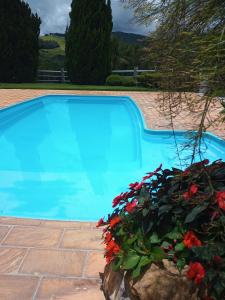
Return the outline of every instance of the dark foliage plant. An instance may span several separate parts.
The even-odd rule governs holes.
[[[66,65],[71,82],[79,84],[104,84],[106,77],[110,74],[111,66],[111,43],[112,21],[111,2],[103,0],[74,0],[71,5],[70,24],[66,32]]]
[[[107,263],[112,263],[114,270],[124,270],[130,272],[133,278],[138,278],[151,263],[161,264],[163,258],[174,262],[174,264],[180,272],[187,266],[186,276],[198,287],[200,299],[217,300],[225,299],[225,163],[219,160],[209,164],[208,160],[193,164],[183,171],[175,168],[163,170],[161,166],[153,172],[147,174],[140,183],[136,182],[130,185],[128,191],[117,196],[113,201],[114,212],[108,216],[107,220],[101,219],[96,226],[104,226],[103,233],[105,248],[105,255]]]
[[[28,3],[20,0],[0,0],[0,82],[31,82],[35,80],[38,65],[39,45],[38,39],[40,32],[40,27],[41,21],[37,14],[33,14]]]

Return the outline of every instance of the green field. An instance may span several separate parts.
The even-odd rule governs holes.
[[[56,90],[83,90],[104,91],[138,91],[143,92],[150,91],[149,89],[142,87],[133,87],[113,86],[109,86],[105,85],[101,86],[95,85],[76,85],[72,84],[52,83],[0,83],[0,89],[35,89]]]
[[[65,41],[64,37],[61,37],[53,35],[54,36],[48,35],[50,36],[43,36],[42,35],[41,40],[48,41],[55,41],[59,44],[59,48],[49,49],[40,49],[39,60],[39,69],[58,70],[59,70],[64,67],[65,53]]]

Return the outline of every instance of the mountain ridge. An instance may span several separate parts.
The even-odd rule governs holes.
[[[146,38],[146,36],[139,34],[134,33],[130,33],[119,31],[114,31],[113,33],[112,31],[112,36],[116,37],[125,43],[130,44],[134,44],[139,45],[143,43]],[[46,36],[50,36],[65,37],[65,34],[61,33],[50,33],[48,34],[43,35]],[[42,38],[42,37],[43,36],[39,37]]]

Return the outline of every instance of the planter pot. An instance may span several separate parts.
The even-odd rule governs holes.
[[[185,270],[180,274],[171,262],[164,260],[162,265],[160,266],[153,264],[148,268],[138,280],[132,280],[128,272],[113,272],[111,265],[106,265],[103,277],[103,282],[102,286],[105,297],[108,300],[198,300],[196,286],[189,280],[185,277]]]

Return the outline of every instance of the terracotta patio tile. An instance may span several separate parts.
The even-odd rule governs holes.
[[[33,293],[36,288],[38,282],[38,278],[34,277],[15,276],[5,275],[0,275],[0,299],[3,300],[32,300]]]
[[[93,277],[91,278],[97,277],[95,278],[99,277],[99,273],[103,273],[104,272],[104,268],[106,264],[103,252],[92,252],[88,254],[87,266],[85,272],[85,277]]]
[[[0,248],[0,273],[12,273],[17,271],[26,253],[26,249],[7,248]]]
[[[62,231],[59,229],[44,228],[36,227],[14,227],[12,231],[9,234],[6,239],[3,243],[5,245],[12,245],[28,247],[54,247],[58,244]]]
[[[22,267],[20,271],[21,273],[32,274],[49,274],[53,275],[74,276],[76,277],[81,276],[84,263],[85,253],[83,252],[68,251],[58,250],[36,249],[31,249],[26,257]]]
[[[0,226],[0,243],[4,237],[5,237],[8,232],[10,228],[11,227],[5,226]]]
[[[33,226],[40,225],[41,221],[36,219],[28,219],[18,218],[4,217],[0,217],[0,224],[15,225],[28,225]]]
[[[103,248],[102,242],[101,240],[102,232],[100,231],[94,230],[90,231],[86,230],[77,230],[69,229],[65,231],[63,239],[60,247],[64,248],[77,249],[85,249],[102,250]]]
[[[84,280],[62,279],[46,278],[42,280],[39,290],[37,294],[36,300],[50,300],[54,299],[61,300],[103,300],[105,299],[101,291],[100,292],[100,287],[98,281],[88,280]]]

